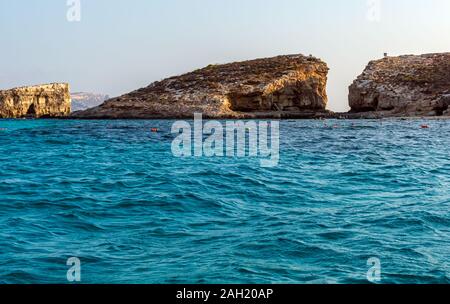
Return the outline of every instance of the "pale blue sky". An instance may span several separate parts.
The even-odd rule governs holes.
[[[71,83],[73,91],[86,91],[118,95],[147,85],[154,81],[210,64],[295,53],[312,54],[325,60],[331,69],[328,90],[330,99],[329,109],[343,111],[347,109],[347,87],[370,60],[382,57],[384,52],[394,55],[450,51],[450,0],[381,0],[380,22],[372,22],[367,18],[368,0],[135,0],[82,0],[81,22],[69,23],[66,18],[67,9],[66,0],[0,0],[0,89],[33,84],[64,81]]]

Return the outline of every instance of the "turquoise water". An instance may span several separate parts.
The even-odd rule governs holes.
[[[367,283],[367,260],[372,257],[381,259],[382,283],[450,283],[450,121],[328,121],[326,126],[320,121],[281,121],[280,165],[274,168],[261,168],[258,159],[216,158],[173,158],[171,151],[170,121],[26,121],[0,120],[0,283],[66,283],[67,258],[78,257],[81,261],[82,283]],[[149,132],[154,127],[159,127],[160,133]],[[430,125],[429,129],[419,128],[424,123]]]

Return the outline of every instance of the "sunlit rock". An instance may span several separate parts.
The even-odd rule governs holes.
[[[57,83],[51,84],[23,87],[8,90],[0,91],[0,118],[31,118],[54,117],[64,117],[69,115],[71,110],[71,101],[69,89],[69,84]]]
[[[319,115],[326,113],[327,98],[326,89],[328,68],[325,62],[311,56],[295,55],[289,55],[220,65],[211,65],[193,72],[154,83],[147,87],[107,101],[100,106],[81,112],[75,113],[71,116],[78,118],[186,118],[193,117],[193,113],[202,113],[207,118],[299,117]]]

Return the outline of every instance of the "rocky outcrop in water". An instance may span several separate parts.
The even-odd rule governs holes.
[[[450,95],[450,52],[441,54],[431,54],[416,56],[412,55],[396,57],[386,57],[380,60],[370,62],[363,74],[359,76],[349,88],[349,101],[352,113],[368,112],[367,115],[384,116],[436,116],[449,115]]]
[[[191,118],[195,112],[203,113],[204,117],[213,118],[306,117],[313,117],[327,114],[326,109],[327,101],[326,88],[328,68],[324,62],[316,58],[299,55],[290,55],[219,65],[211,65],[205,68],[183,75],[156,82],[147,87],[107,101],[100,106],[84,111],[71,114],[76,118]]]
[[[71,110],[71,102],[69,88],[69,84],[48,84],[44,85],[41,85],[17,88],[9,90],[0,91],[0,118],[23,118],[60,117],[64,117],[69,115]]]
[[[73,93],[71,94],[72,104],[72,112],[80,111],[89,109],[90,108],[95,107],[100,105],[110,97],[107,95],[90,93],[80,92],[76,92],[78,93]]]

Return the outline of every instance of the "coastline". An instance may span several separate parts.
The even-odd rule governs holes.
[[[284,121],[293,120],[369,120],[450,120],[450,116],[388,116],[384,117],[378,116],[379,117],[358,115],[343,113],[337,113],[334,115],[321,115],[317,116],[299,115],[294,115],[276,116],[266,115],[242,117],[227,116],[219,117],[210,117],[204,116],[203,119],[208,120],[262,120],[271,119]],[[5,121],[10,120],[17,121],[24,120],[28,121],[37,120],[50,120],[63,121],[67,120],[74,121],[116,121],[120,120],[139,121],[155,121],[159,120],[163,121],[180,120],[191,120],[195,117],[191,116],[157,117],[146,118],[142,117],[123,117],[113,118],[109,117],[99,118],[90,118],[66,117],[52,117],[30,118],[0,118],[0,121]]]
[[[363,72],[349,87],[348,103],[350,110],[346,112],[334,112],[327,109],[328,97],[326,92],[329,68],[325,62],[318,58],[299,54],[256,59],[217,65],[212,65],[181,75],[154,82],[148,86],[104,101],[100,105],[77,111],[72,103],[69,85],[65,83],[54,83],[0,91],[0,117],[11,118],[71,119],[90,120],[155,120],[192,119],[195,113],[202,113],[204,120],[243,120],[264,119],[287,120],[328,119],[384,119],[388,118],[409,119],[450,119],[450,100],[449,79],[445,76],[450,67],[447,62],[450,57],[450,53],[417,55],[415,56],[385,57],[383,59],[371,61]]]

